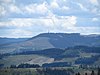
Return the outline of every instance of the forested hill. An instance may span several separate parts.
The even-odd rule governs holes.
[[[100,46],[100,35],[81,35],[78,33],[43,33],[41,34],[40,34],[34,37],[27,39],[28,40],[22,39],[16,39],[15,41],[11,40],[7,40],[11,42],[9,44],[5,44],[2,46],[0,46],[0,51],[3,50],[2,52],[6,53],[4,52],[6,52],[10,53],[8,52],[22,52],[23,50],[30,51],[34,51],[47,49],[52,48],[65,48],[77,46],[83,45],[81,46],[92,46],[90,47],[95,46]],[[12,42],[16,42],[17,43],[12,43]],[[4,42],[2,41],[4,40],[0,41],[0,42]],[[18,42],[21,41],[23,42]]]

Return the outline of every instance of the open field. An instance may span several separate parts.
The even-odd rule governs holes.
[[[26,69],[25,68],[23,69],[0,69],[0,75],[36,75],[36,70],[34,69],[30,69],[32,68],[28,69],[30,68]]]
[[[17,65],[23,63],[36,64],[42,65],[44,63],[50,63],[54,61],[54,59],[52,58],[42,56],[36,55],[15,55],[11,56],[5,57],[2,59],[0,59],[0,64],[4,64],[5,67],[9,67],[11,65]]]

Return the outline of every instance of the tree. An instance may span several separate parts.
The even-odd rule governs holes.
[[[78,73],[74,74],[77,75],[77,74]]]
[[[87,73],[84,74],[87,75]]]
[[[78,74],[76,75],[81,75],[78,71]]]
[[[93,70],[92,69],[91,75],[95,75]]]
[[[11,65],[10,68],[16,68],[16,65]]]
[[[100,75],[100,68],[98,68],[98,70],[97,75]]]

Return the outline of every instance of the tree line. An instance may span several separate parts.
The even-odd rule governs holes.
[[[86,72],[84,75],[95,75],[100,75],[100,68],[98,68],[97,74],[93,69],[90,74]],[[82,75],[84,74],[82,74],[79,72],[77,73],[74,74],[76,75]]]
[[[11,65],[10,68],[39,68],[41,66],[37,64],[30,64],[24,63],[26,64],[19,64],[18,66],[16,65]]]

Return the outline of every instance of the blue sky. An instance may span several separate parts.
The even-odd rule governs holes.
[[[16,38],[31,37],[36,35],[40,33],[45,33],[49,31],[49,32],[60,33],[73,33],[90,34],[100,34],[100,0],[0,0],[0,37],[12,37]]]

